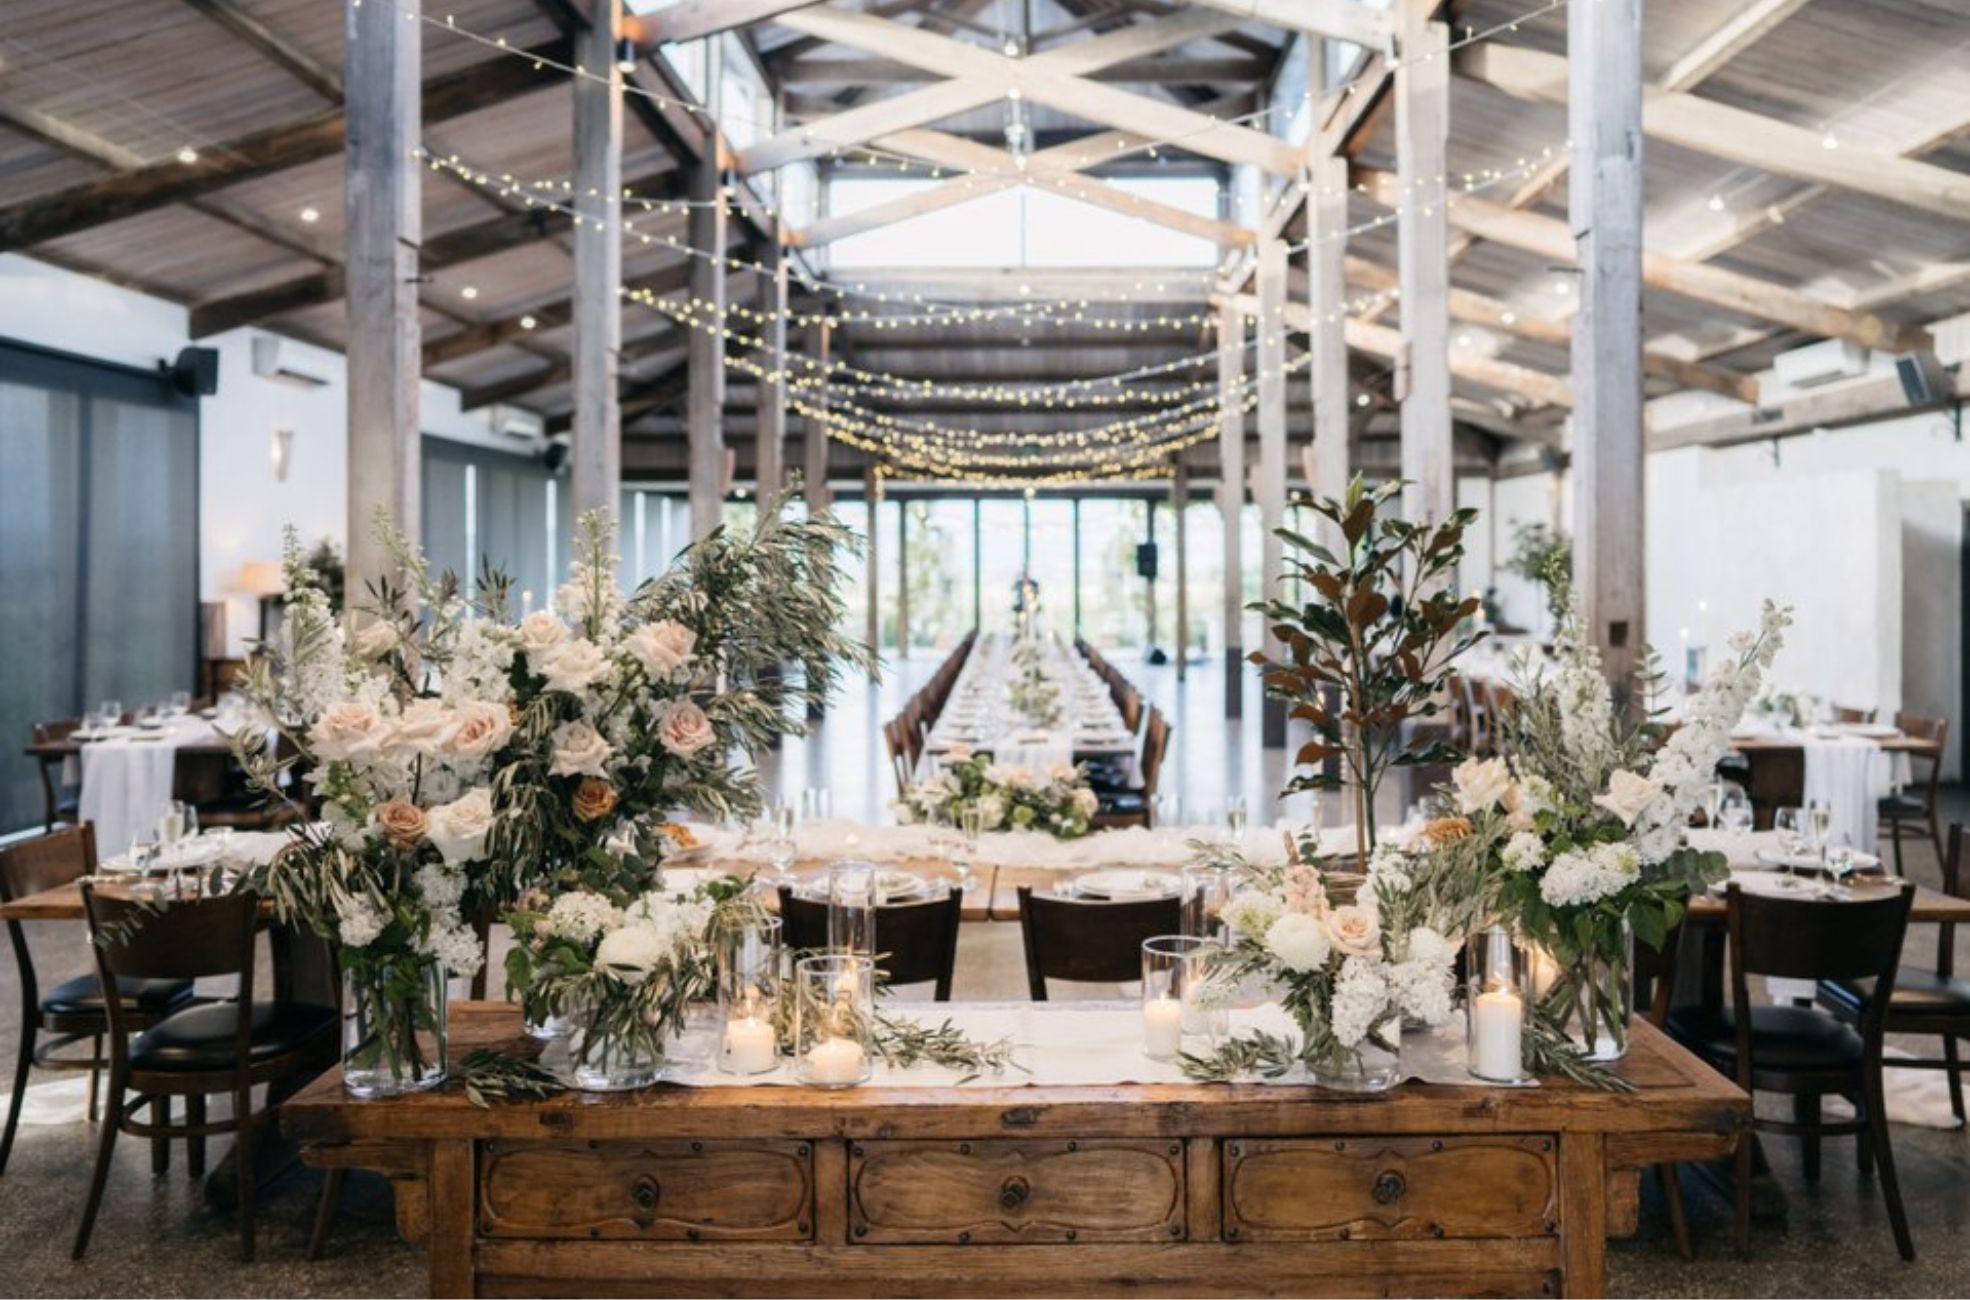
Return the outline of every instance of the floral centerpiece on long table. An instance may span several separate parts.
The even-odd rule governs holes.
[[[1080,765],[1060,762],[1042,773],[1025,764],[996,762],[991,755],[957,749],[939,771],[908,787],[893,805],[900,821],[906,824],[941,821],[960,827],[967,812],[975,812],[980,831],[1035,830],[1068,840],[1087,834],[1100,803]]]
[[[674,809],[718,818],[755,812],[760,800],[753,760],[779,736],[803,730],[807,703],[825,700],[843,667],[870,667],[871,651],[835,632],[842,611],[837,556],[852,538],[831,516],[786,520],[785,497],[764,505],[750,533],[717,529],[682,553],[669,571],[626,596],[619,589],[614,529],[603,515],[584,516],[572,573],[549,609],[514,618],[509,580],[489,570],[469,592],[453,574],[434,577],[423,559],[380,518],[377,525],[403,579],[371,585],[357,626],[344,628],[290,535],[287,560],[288,612],[278,644],[258,660],[246,688],[286,740],[280,755],[245,730],[234,741],[254,781],[271,792],[292,765],[321,800],[322,821],[304,826],[255,880],[285,919],[298,920],[338,946],[350,1009],[344,1071],[352,1089],[383,1093],[428,1086],[443,1077],[444,975],[475,971],[482,951],[471,920],[526,900],[551,917],[556,895],[581,890],[629,917],[639,908],[675,938],[688,929],[660,903],[662,859],[672,841],[659,824]],[[586,1018],[577,1056],[609,1051],[630,1002],[651,1010],[649,980],[592,980],[577,998],[568,992],[569,949],[531,931],[509,960],[507,976],[535,1019],[573,1011]],[[693,994],[693,979],[661,980],[680,1002]],[[703,934],[670,952],[687,965]]]

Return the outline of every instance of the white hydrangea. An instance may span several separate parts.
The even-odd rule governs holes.
[[[1405,954],[1408,962],[1422,961],[1448,970],[1455,960],[1456,947],[1436,929],[1428,925],[1418,925],[1409,930],[1405,943]]]
[[[1285,910],[1283,901],[1268,891],[1257,889],[1245,889],[1234,895],[1225,905],[1221,914],[1222,921],[1240,936],[1256,940],[1262,939]]]
[[[1527,872],[1536,870],[1545,864],[1546,856],[1546,844],[1537,833],[1523,830],[1513,835],[1501,851],[1502,864],[1509,870],[1516,872]]]
[[[547,933],[578,943],[590,942],[605,931],[617,928],[622,924],[622,913],[603,896],[585,891],[571,891],[556,898],[541,926]]]
[[[1550,906],[1559,907],[1589,905],[1616,894],[1635,880],[1639,874],[1640,858],[1632,844],[1599,844],[1590,849],[1569,851],[1556,856],[1541,880],[1541,895]]]
[[[450,975],[468,978],[476,974],[484,960],[484,950],[478,936],[471,927],[463,922],[455,913],[435,919],[430,934],[423,944],[424,951],[439,961]]]
[[[335,897],[335,908],[338,920],[338,936],[344,947],[363,948],[374,942],[389,923],[390,918],[366,895],[353,895],[338,892]]]
[[[1388,968],[1388,983],[1398,1004],[1406,1016],[1432,1026],[1444,1024],[1451,1018],[1453,978],[1451,966],[1447,960],[1428,959],[1415,954],[1412,947],[1412,958]]]
[[[1311,972],[1323,966],[1331,952],[1331,944],[1322,922],[1309,914],[1288,912],[1278,917],[1264,932],[1264,944],[1269,953],[1289,970],[1303,974]]]
[[[624,912],[626,923],[651,925],[662,937],[671,949],[681,948],[701,938],[710,920],[714,904],[698,895],[677,895],[651,890],[631,903]]]
[[[1352,1049],[1362,1041],[1373,1027],[1389,1016],[1391,1005],[1391,994],[1383,962],[1375,958],[1355,956],[1345,959],[1334,988],[1330,1029],[1336,1040],[1344,1047]]]
[[[428,907],[435,911],[455,909],[463,896],[466,883],[464,873],[449,868],[445,863],[425,861],[419,864],[415,873],[415,882],[419,895]]]

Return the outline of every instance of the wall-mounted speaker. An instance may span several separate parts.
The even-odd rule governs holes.
[[[559,475],[566,466],[571,453],[568,441],[560,436],[550,439],[543,444],[539,454],[542,464],[550,475]]]
[[[176,392],[186,396],[203,397],[215,395],[218,387],[219,353],[214,347],[186,346],[171,364],[160,363],[160,368]]]

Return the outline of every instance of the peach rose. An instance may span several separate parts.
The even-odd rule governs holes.
[[[372,825],[381,830],[390,843],[400,848],[414,848],[425,839],[428,827],[427,815],[420,807],[399,796],[377,807],[371,812]]]
[[[577,786],[572,799],[572,809],[577,819],[586,822],[597,820],[611,813],[617,805],[617,791],[608,781],[593,777],[584,777]]]
[[[445,739],[445,747],[454,762],[474,763],[486,760],[499,751],[511,737],[514,726],[513,707],[481,701],[469,701],[459,705],[454,712],[452,725]]]
[[[688,664],[695,650],[696,634],[688,628],[669,619],[640,626],[625,639],[624,646],[654,680],[667,680]]]
[[[666,749],[682,757],[689,757],[714,744],[717,738],[710,720],[701,708],[690,700],[678,700],[666,712],[659,727],[659,739]]]
[[[519,648],[527,653],[530,667],[539,672],[539,657],[566,641],[571,636],[566,625],[557,615],[547,610],[537,610],[524,617],[518,627]]]
[[[316,719],[310,728],[309,739],[317,757],[327,761],[361,761],[376,757],[389,733],[389,725],[372,705],[357,701],[347,701],[333,706]]]
[[[1358,904],[1346,904],[1332,909],[1323,920],[1334,947],[1345,955],[1356,956],[1372,956],[1378,954],[1381,938],[1379,920],[1373,911]]]
[[[1433,819],[1420,827],[1419,838],[1427,846],[1434,847],[1464,839],[1473,833],[1473,826],[1468,818],[1460,816],[1447,816]]]
[[[434,699],[417,699],[404,708],[391,727],[388,749],[397,757],[428,756],[435,754],[450,731],[453,719],[450,709],[441,701]]]

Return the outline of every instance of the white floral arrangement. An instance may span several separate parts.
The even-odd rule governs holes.
[[[1185,1070],[1200,1078],[1231,1078],[1239,1064],[1267,1064],[1275,1074],[1302,1063],[1317,1080],[1346,1078],[1366,1051],[1397,1054],[1403,1018],[1429,1027],[1446,1023],[1453,1014],[1453,962],[1463,936],[1443,928],[1461,926],[1468,911],[1428,859],[1385,845],[1372,855],[1366,875],[1327,869],[1315,861],[1262,867],[1234,859],[1245,881],[1224,906],[1222,917],[1230,938],[1214,961],[1213,981],[1218,988],[1265,986],[1291,1016],[1301,1036],[1295,1044],[1235,1039],[1211,1058],[1186,1058]]]
[[[958,747],[947,753],[945,764],[937,772],[906,788],[891,807],[902,824],[926,823],[941,820],[957,826],[966,810],[977,810],[982,831],[1034,830],[1067,840],[1087,834],[1100,805],[1097,794],[1089,787],[1085,771],[1077,764],[1059,763],[1042,772],[1023,764],[996,762],[991,755]]]

